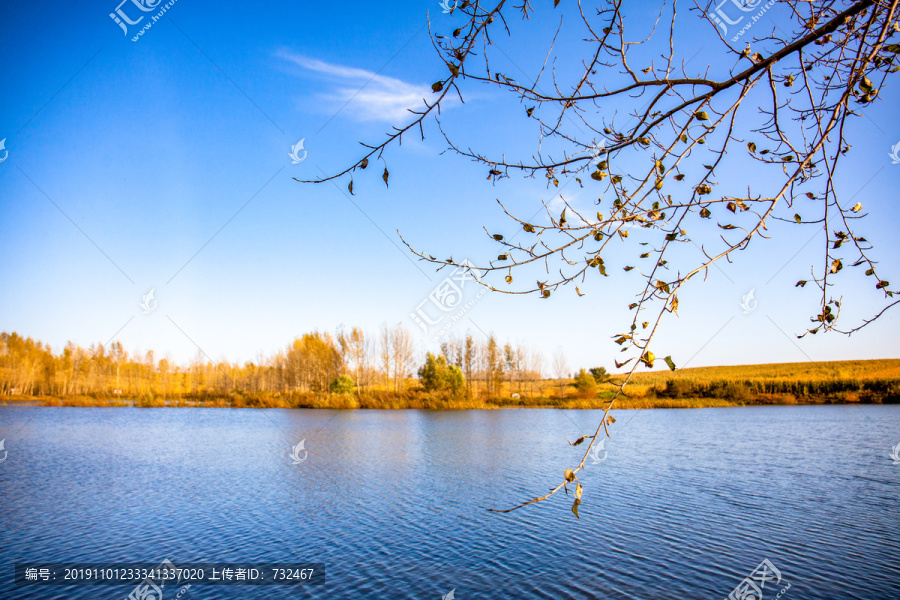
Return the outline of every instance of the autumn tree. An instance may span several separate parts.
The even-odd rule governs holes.
[[[553,356],[553,371],[559,387],[559,397],[563,399],[564,395],[563,389],[565,384],[565,380],[568,376],[568,364],[563,349],[558,346]]]
[[[595,367],[589,369],[589,372],[593,377],[598,385],[609,381],[610,377],[605,367]]]
[[[386,386],[393,380],[394,391],[402,392],[405,378],[410,375],[414,366],[414,360],[415,348],[409,331],[400,322],[391,328],[386,323],[381,326],[379,333],[379,357]]]
[[[477,391],[473,389],[473,379],[478,357],[477,347],[472,334],[467,333],[465,337],[463,356],[463,370],[470,394],[474,395]]]
[[[364,332],[359,328],[353,327],[349,333],[342,330],[338,332],[337,339],[341,353],[344,362],[353,374],[357,393],[361,393],[361,383],[368,370],[370,343]]]
[[[579,370],[574,379],[574,385],[580,397],[585,398],[594,398],[597,394],[597,382],[594,377],[583,368]]]
[[[436,356],[428,351],[424,364],[418,371],[422,387],[427,391],[445,391],[458,395],[465,387],[465,381],[461,369],[457,366],[449,364],[445,356],[441,355]]]
[[[312,332],[294,340],[287,352],[287,368],[290,380],[294,386],[314,392],[328,391],[330,383],[340,374],[342,364],[341,357],[330,334],[319,332]]]
[[[382,323],[379,332],[379,348],[378,352],[380,369],[384,379],[384,385],[389,390],[391,375],[391,367],[393,363],[392,339],[392,333],[391,329],[386,323]]]

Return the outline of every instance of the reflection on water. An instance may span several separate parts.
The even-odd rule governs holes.
[[[563,469],[577,464],[584,451],[565,442],[593,432],[601,411],[509,410],[452,412],[0,407],[0,439],[6,438],[7,461],[0,463],[0,598],[126,598],[131,587],[14,587],[14,562],[305,562],[325,563],[327,583],[303,589],[193,586],[180,600],[215,598],[440,598],[455,588],[455,598],[724,598],[766,559],[780,571],[782,583],[762,590],[767,600],[789,583],[783,598],[900,598],[900,467],[887,456],[900,439],[900,406],[796,406],[716,409],[617,411],[613,438],[580,477],[585,495],[576,520],[565,495],[506,515],[486,512],[487,507],[503,508],[540,494],[560,481]]]

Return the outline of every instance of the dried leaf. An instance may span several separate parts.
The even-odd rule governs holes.
[[[841,259],[837,259],[832,262],[830,269],[831,274],[835,274],[840,271],[843,267]]]

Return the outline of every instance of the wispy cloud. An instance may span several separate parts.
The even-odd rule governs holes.
[[[337,111],[343,109],[344,113],[362,121],[383,121],[395,123],[410,116],[408,109],[420,109],[423,105],[423,99],[428,97],[433,93],[429,86],[412,84],[363,69],[338,65],[282,50],[279,57],[310,72],[322,75],[332,83],[332,88],[320,94],[319,98],[328,103],[329,109]]]

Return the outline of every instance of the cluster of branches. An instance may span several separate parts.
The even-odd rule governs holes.
[[[485,231],[501,247],[496,259],[479,264],[479,282],[497,292],[549,296],[561,286],[580,283],[589,277],[609,276],[606,261],[617,244],[632,242],[646,246],[636,263],[621,268],[641,274],[629,324],[614,340],[631,356],[616,366],[633,365],[591,439],[583,458],[550,493],[509,510],[547,499],[576,479],[600,433],[608,434],[609,410],[638,366],[653,367],[656,356],[649,348],[664,316],[677,312],[681,286],[765,235],[774,221],[822,228],[826,235],[820,262],[798,286],[817,286],[820,308],[803,335],[832,330],[851,335],[898,303],[870,253],[873,245],[855,230],[864,208],[839,196],[834,179],[850,146],[846,136],[853,120],[879,99],[890,74],[897,72],[900,46],[889,39],[899,31],[896,0],[823,0],[778,2],[769,27],[749,14],[761,6],[761,0],[734,1],[754,28],[744,47],[732,43],[748,31],[729,37],[715,6],[694,4],[682,13],[677,1],[663,0],[649,32],[631,33],[647,24],[644,12],[632,21],[625,0],[602,0],[598,6],[554,0],[554,9],[573,16],[583,35],[581,56],[555,55],[556,36],[534,82],[520,82],[491,68],[495,29],[510,35],[509,13],[529,19],[537,12],[528,0],[518,6],[463,0],[451,14],[458,25],[448,34],[432,33],[433,44],[448,73],[431,87],[435,95],[381,143],[370,146],[357,162],[316,182],[352,175],[413,129],[424,137],[423,122],[450,100],[463,99],[463,83],[476,82],[509,92],[522,106],[523,117],[534,123],[539,143],[532,156],[509,159],[506,152],[495,156],[459,146],[438,123],[449,149],[482,165],[494,182],[517,175],[544,181],[547,187],[561,189],[572,183],[597,194],[601,210],[591,216],[568,205],[558,213],[545,205],[546,219],[522,218],[502,209],[527,235],[516,241]],[[831,291],[846,265],[863,269],[885,301],[882,311],[854,326],[838,328],[842,298]],[[716,45],[703,53],[709,63],[691,70],[675,45],[686,33],[693,39],[707,35]],[[513,288],[513,272],[527,272],[530,265],[545,273],[534,285]],[[419,258],[442,267],[456,263],[410,247]],[[727,168],[745,175],[741,181],[720,182],[715,175]],[[676,250],[688,243],[703,250],[698,261]],[[491,273],[504,280],[491,284]],[[577,484],[576,507],[582,494]]]

